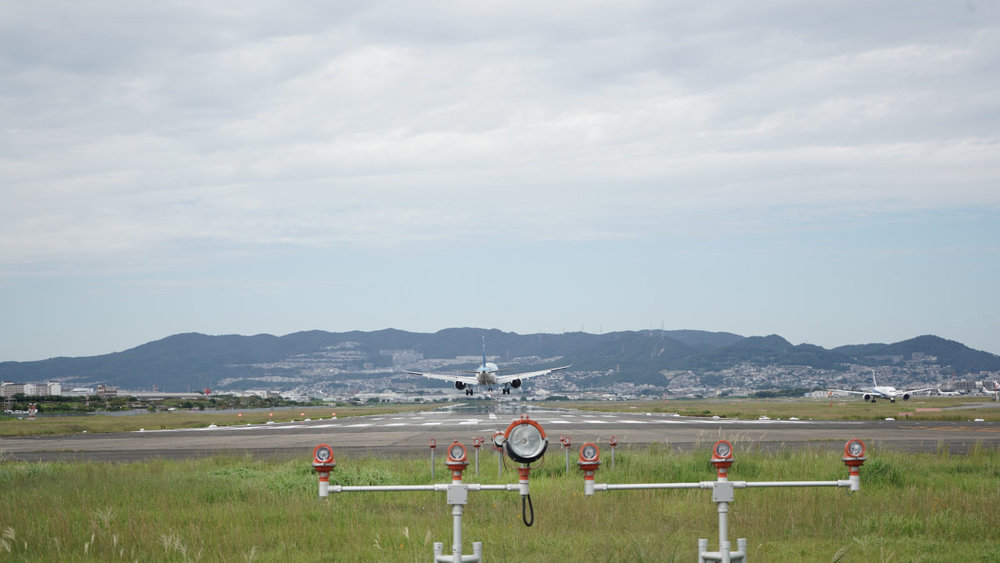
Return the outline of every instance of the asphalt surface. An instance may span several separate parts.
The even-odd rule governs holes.
[[[841,452],[843,442],[854,437],[864,440],[870,449],[884,448],[907,451],[964,453],[977,444],[990,448],[1000,447],[1000,422],[839,421],[805,420],[719,420],[654,413],[600,413],[572,410],[526,409],[500,403],[442,409],[435,411],[297,422],[195,429],[0,439],[0,459],[35,461],[55,460],[138,461],[150,458],[182,458],[221,455],[286,458],[301,457],[308,459],[317,443],[329,443],[338,455],[363,453],[390,455],[428,450],[430,438],[442,446],[456,439],[471,448],[474,436],[486,439],[483,450],[489,450],[489,438],[525,413],[542,426],[550,442],[550,452],[560,448],[559,437],[569,437],[574,449],[584,442],[593,442],[605,449],[611,436],[617,438],[618,447],[640,447],[658,443],[683,450],[709,446],[719,439],[728,439],[739,449],[750,447],[770,450],[811,446]]]

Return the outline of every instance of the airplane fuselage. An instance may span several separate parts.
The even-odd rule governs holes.
[[[875,386],[870,392],[870,399],[867,395],[865,400],[872,400],[879,398],[891,400],[889,402],[895,402],[896,398],[901,396],[903,400],[909,400],[909,394],[905,393],[901,394],[897,389],[891,386]]]
[[[497,384],[496,378],[496,374],[499,370],[498,366],[493,363],[485,363],[476,370],[476,375],[477,383],[481,385],[491,386]]]

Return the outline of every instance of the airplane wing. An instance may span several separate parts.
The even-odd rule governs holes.
[[[503,375],[496,378],[498,384],[503,384],[508,383],[516,379],[524,380],[530,378],[549,374],[556,371],[563,370],[571,366],[570,365],[536,371]]]
[[[872,392],[868,391],[869,392],[861,391],[848,390],[832,389],[828,389],[828,393],[844,393],[860,395],[873,394]]]
[[[472,376],[454,375],[430,373],[425,372],[405,371],[405,373],[423,376],[428,378],[441,380],[451,382],[459,381],[468,385],[476,385],[478,382],[476,377]]]
[[[900,393],[912,394],[916,393],[925,392],[937,389],[933,387],[929,387],[931,388],[924,388],[920,389],[910,390],[901,391]]]

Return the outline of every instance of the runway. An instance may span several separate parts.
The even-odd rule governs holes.
[[[1000,447],[1000,422],[836,421],[810,420],[745,420],[711,419],[644,412],[610,413],[524,407],[499,402],[492,405],[444,408],[432,411],[375,416],[211,428],[3,439],[0,443],[0,459],[31,461],[61,460],[134,461],[157,457],[178,458],[223,455],[249,455],[255,457],[310,457],[315,445],[325,442],[334,448],[336,455],[387,454],[428,451],[428,441],[433,438],[442,446],[457,439],[471,449],[474,436],[486,439],[485,450],[490,448],[489,438],[524,413],[539,423],[548,435],[550,452],[558,451],[560,437],[569,437],[575,449],[585,442],[593,442],[605,449],[611,436],[616,437],[619,449],[660,444],[684,450],[709,446],[720,438],[730,440],[738,449],[749,447],[771,450],[812,446],[840,453],[843,442],[853,437],[865,440],[871,452],[883,448],[908,451],[964,453],[977,444],[990,449]]]

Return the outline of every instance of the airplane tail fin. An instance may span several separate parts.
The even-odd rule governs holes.
[[[487,362],[486,353],[485,336],[482,336],[482,365],[485,366]]]
[[[878,387],[876,379],[875,370],[872,370],[873,383],[873,387]]]

